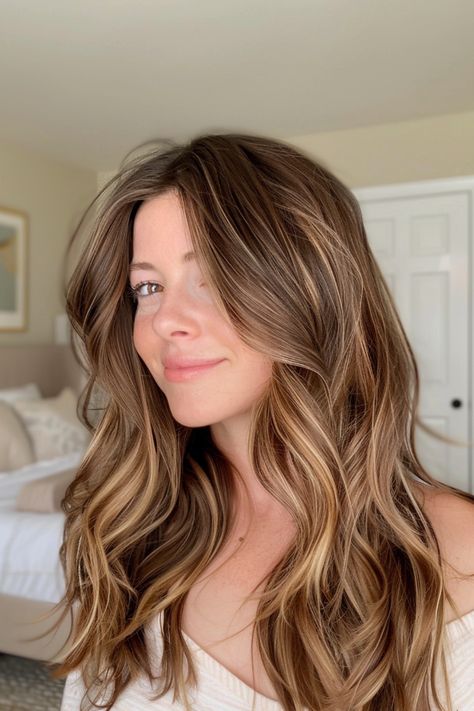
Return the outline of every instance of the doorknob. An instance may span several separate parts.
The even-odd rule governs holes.
[[[462,402],[460,399],[456,398],[451,401],[451,406],[456,409],[462,407]]]

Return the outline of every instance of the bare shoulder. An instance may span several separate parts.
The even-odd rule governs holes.
[[[429,487],[417,484],[415,493],[425,513],[431,522],[439,543],[441,555],[445,565],[446,585],[462,615],[474,610],[474,502],[459,497],[448,492],[433,490]],[[458,616],[453,609],[447,609],[446,623]]]

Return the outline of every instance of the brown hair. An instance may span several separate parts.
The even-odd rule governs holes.
[[[152,618],[163,611],[163,655],[160,694],[172,689],[188,709],[187,685],[196,683],[193,661],[179,626],[187,592],[221,547],[232,524],[233,467],[211,440],[208,427],[190,429],[174,421],[165,398],[133,347],[134,306],[127,289],[134,217],[142,202],[172,189],[178,194],[200,264],[220,306],[246,344],[271,358],[273,373],[268,389],[255,405],[250,432],[251,463],[261,484],[290,511],[298,529],[294,542],[267,578],[259,603],[254,629],[265,668],[285,709],[429,711],[430,693],[440,705],[434,671],[440,662],[447,682],[443,640],[445,599],[452,601],[445,588],[439,546],[432,526],[413,493],[414,478],[473,501],[474,497],[437,481],[422,467],[415,449],[419,380],[416,362],[387,286],[369,247],[359,206],[353,194],[324,166],[285,143],[256,135],[201,135],[186,144],[155,148],[127,162],[101,193],[92,231],[67,289],[67,311],[86,358],[89,375],[83,414],[94,436],[63,503],[66,521],[61,557],[67,583],[63,614],[75,610],[68,651],[56,676],[81,668],[86,687],[110,691],[105,708],[110,709],[128,683],[142,674],[154,678],[144,633]],[[90,419],[91,399],[98,392],[105,396],[98,418]],[[184,675],[183,660],[189,663],[189,676]]]

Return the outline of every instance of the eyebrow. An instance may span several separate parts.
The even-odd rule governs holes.
[[[154,269],[155,267],[154,265],[148,262],[132,262],[129,267],[130,272],[137,270],[143,269],[145,270],[150,269]],[[196,255],[195,252],[191,251],[184,254],[182,258],[182,262],[185,263],[195,259]]]

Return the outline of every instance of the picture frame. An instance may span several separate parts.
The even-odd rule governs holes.
[[[24,331],[27,329],[27,274],[28,266],[27,262],[28,248],[28,216],[24,213],[13,209],[0,207],[0,333]]]

